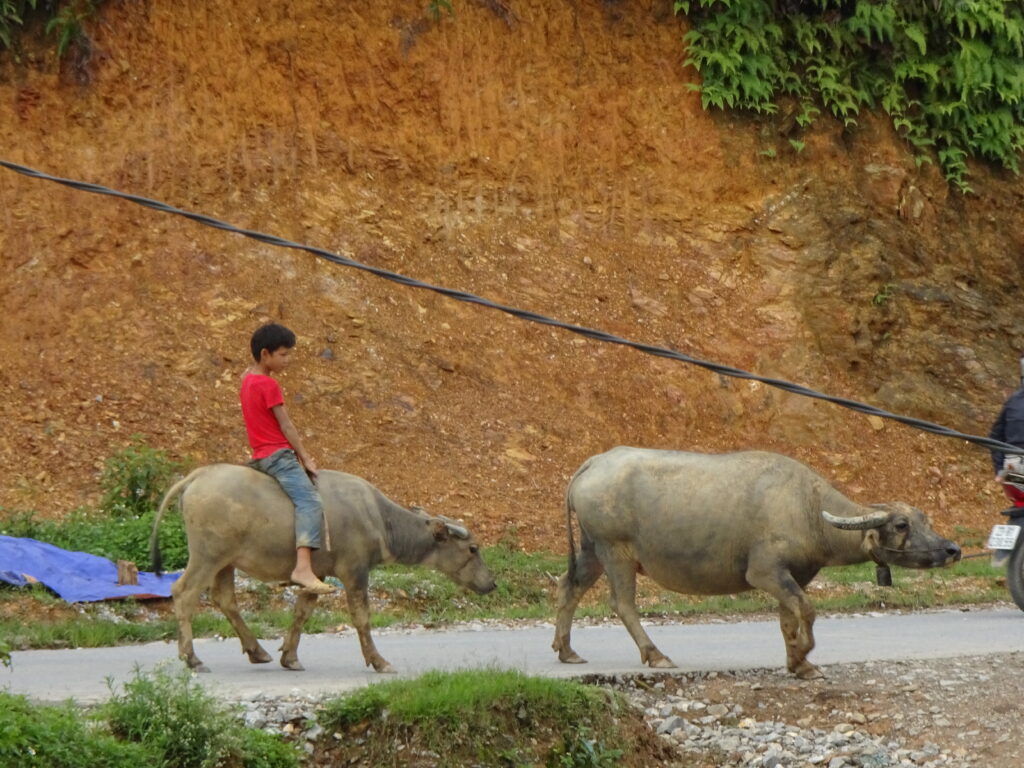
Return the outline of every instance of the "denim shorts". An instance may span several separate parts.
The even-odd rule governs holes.
[[[292,449],[282,449],[264,458],[250,462],[251,466],[275,478],[292,501],[295,507],[295,527],[296,547],[307,547],[318,550],[321,546],[322,507],[321,496]]]

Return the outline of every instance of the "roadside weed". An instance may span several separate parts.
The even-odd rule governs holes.
[[[268,740],[245,734],[246,729],[233,710],[220,702],[192,680],[191,672],[185,669],[169,671],[165,668],[150,674],[142,674],[137,670],[133,679],[124,684],[123,693],[112,690],[110,699],[100,710],[112,733],[127,742],[145,745],[162,764],[185,768],[207,768],[242,761],[248,764],[247,748],[263,749],[261,765],[267,768],[291,768],[298,764],[295,751],[275,743],[272,755],[267,753]]]
[[[80,768],[84,766],[103,766],[107,768],[137,768],[144,765],[152,765],[154,756],[144,745],[121,742],[99,724],[94,723],[70,704],[55,706],[35,706],[23,697],[0,692],[0,710],[3,714],[0,730],[0,765],[22,768]]]

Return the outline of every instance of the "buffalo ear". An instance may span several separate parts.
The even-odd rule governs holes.
[[[449,533],[446,525],[443,521],[433,518],[427,521],[428,526],[433,537],[437,541],[443,541],[449,538]]]
[[[864,553],[870,556],[875,549],[880,546],[880,541],[881,537],[877,528],[874,528],[866,530],[861,542],[861,548]]]

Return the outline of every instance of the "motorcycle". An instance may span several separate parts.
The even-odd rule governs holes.
[[[1014,505],[1001,512],[1007,519],[1006,523],[994,525],[987,541],[987,548],[993,551],[992,563],[996,566],[1007,565],[1007,584],[1014,603],[1024,612],[1024,536],[1020,533],[1024,525],[1024,462],[1015,463],[1007,462],[1008,466],[1001,475],[1004,492]]]

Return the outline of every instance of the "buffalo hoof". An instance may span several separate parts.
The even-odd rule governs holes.
[[[798,679],[807,680],[822,679],[826,676],[817,667],[812,664],[806,662],[793,672]]]
[[[195,673],[209,673],[210,669],[204,663],[197,659],[193,661],[188,663],[190,670]]]
[[[303,665],[296,659],[288,659],[282,658],[280,663],[283,668],[292,671],[304,671],[305,669]]]
[[[270,662],[272,659],[271,655],[264,649],[258,645],[255,649],[244,651],[248,656],[250,663],[255,664],[261,664]]]
[[[659,658],[653,658],[649,660],[648,664],[650,668],[665,669],[676,668],[676,665],[667,657],[663,656]]]
[[[374,662],[372,665],[376,672],[384,674],[391,674],[395,673],[395,670],[391,664],[385,660],[381,660],[380,662]]]
[[[558,656],[560,662],[570,664],[581,664],[588,663],[587,660],[581,657],[574,651],[570,650],[566,651],[560,651]]]

